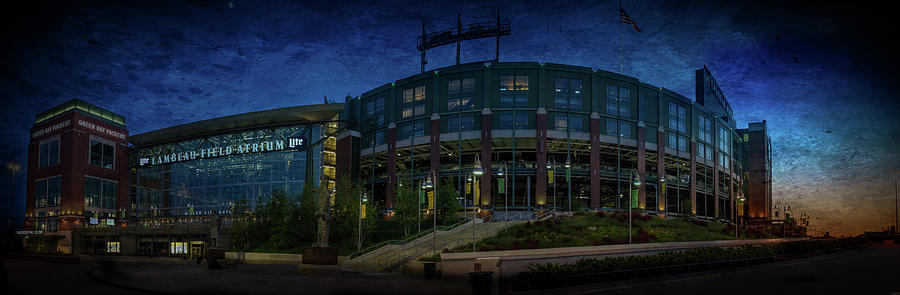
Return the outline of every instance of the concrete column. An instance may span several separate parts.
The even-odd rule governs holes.
[[[666,187],[665,179],[666,175],[665,170],[665,160],[666,138],[664,129],[660,127],[657,133],[657,170],[659,182],[659,188],[657,194],[657,207],[658,212],[665,214],[667,203],[665,185]]]
[[[546,207],[546,203],[548,179],[546,166],[547,156],[547,139],[546,135],[547,127],[547,114],[546,109],[542,108],[537,109],[536,122],[536,134],[537,138],[536,157],[536,170],[535,197],[536,206],[542,208]]]
[[[387,154],[386,164],[387,166],[387,178],[388,176],[386,192],[386,208],[391,211],[394,207],[394,201],[396,194],[395,182],[397,178],[396,173],[396,124],[392,122],[388,125]],[[438,125],[439,127],[439,120]]]
[[[598,112],[592,112],[590,120],[590,144],[591,148],[590,161],[591,161],[590,166],[591,172],[590,176],[591,198],[591,209],[600,209],[600,195],[601,189],[600,172],[601,168],[600,157],[600,117]]]
[[[691,160],[690,169],[690,194],[692,210],[692,214],[697,214],[697,200],[696,195],[697,191],[696,186],[696,177],[697,173],[696,169],[697,153],[697,142],[692,138],[690,145],[690,162]]]
[[[336,184],[339,185],[342,181],[356,179],[359,175],[359,168],[360,148],[359,148],[361,136],[359,132],[354,130],[343,131],[337,138],[336,147]]]
[[[646,143],[645,124],[641,120],[637,125],[637,170],[642,183],[638,188],[638,202],[639,208],[646,209],[651,209],[646,207],[646,177],[647,173],[646,168]]]
[[[483,174],[480,181],[481,197],[481,203],[483,211],[483,215],[490,215],[492,210],[492,200],[491,196],[492,186],[492,173],[491,166],[492,144],[492,115],[490,109],[486,108],[482,111],[481,154],[480,158],[482,166]]]

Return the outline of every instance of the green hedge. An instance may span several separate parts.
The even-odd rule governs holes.
[[[843,248],[859,245],[862,241],[857,239],[846,239],[842,240],[820,240],[800,241],[761,246],[746,246],[730,248],[716,247],[695,248],[682,251],[668,251],[650,255],[639,255],[619,257],[609,257],[601,259],[593,258],[583,258],[572,264],[547,263],[539,264],[530,263],[527,271],[520,274],[521,279],[541,279],[572,275],[620,271],[654,267],[683,265],[721,261],[771,257],[774,261],[776,256],[792,255],[813,252],[826,249]]]

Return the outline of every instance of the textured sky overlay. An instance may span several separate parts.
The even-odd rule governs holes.
[[[585,66],[622,73],[694,98],[694,70],[707,64],[731,103],[739,129],[764,118],[768,122],[773,144],[775,202],[789,204],[797,215],[804,211],[813,216],[811,225],[838,235],[880,230],[893,223],[895,170],[900,169],[900,106],[891,69],[898,59],[890,53],[898,49],[874,37],[897,35],[878,20],[855,19],[853,15],[879,13],[862,8],[783,6],[754,3],[624,1],[625,9],[644,31],[640,34],[624,26],[621,66],[617,1],[595,2],[520,1],[407,3],[386,1],[334,2],[235,1],[182,2],[41,4],[10,11],[7,27],[16,30],[3,46],[1,160],[25,163],[28,132],[36,114],[76,96],[125,116],[131,135],[185,123],[244,112],[322,102],[324,96],[341,101],[348,93],[356,97],[365,91],[418,72],[419,55],[414,47],[424,19],[429,32],[455,26],[457,12],[463,12],[463,23],[494,20],[498,4],[504,19],[511,20],[513,33],[501,42],[501,61],[535,61]],[[494,40],[463,42],[462,62],[489,60],[494,57]],[[428,51],[428,70],[454,64],[455,48],[451,46]],[[16,216],[21,219],[24,203],[24,173],[19,173],[14,187]]]

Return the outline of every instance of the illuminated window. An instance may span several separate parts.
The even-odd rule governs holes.
[[[528,81],[528,76],[501,76],[500,81],[500,96],[499,107],[523,107],[528,105],[529,99],[529,95],[527,90],[529,90]]]
[[[85,202],[85,207],[98,208],[114,210],[116,209],[116,190],[117,184],[114,182],[91,177],[85,177],[85,194],[84,198]]]
[[[56,177],[52,178],[35,181],[35,208],[54,207],[60,205],[61,189],[61,177]]]
[[[120,253],[120,242],[106,242],[107,246],[107,253]]]
[[[39,163],[39,167],[45,167],[54,165],[58,164],[59,160],[59,140],[57,139],[40,145],[39,152],[40,152],[39,156],[40,158]]]
[[[187,253],[188,243],[184,242],[170,242],[170,254],[185,254]]]
[[[403,95],[403,104],[405,104],[402,109],[402,118],[406,118],[423,115],[425,114],[425,106],[424,102],[426,97],[425,94],[426,86],[420,86],[404,90]]]
[[[448,98],[448,111],[470,110],[474,108],[474,103],[472,97],[466,96],[463,97]]]

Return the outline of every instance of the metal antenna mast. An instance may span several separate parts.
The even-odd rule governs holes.
[[[457,65],[461,63],[461,41],[492,37],[496,37],[496,53],[494,62],[499,61],[500,36],[509,36],[511,33],[509,20],[501,20],[498,7],[496,24],[491,21],[462,25],[461,20],[461,13],[458,13],[458,21],[456,27],[431,33],[427,33],[425,29],[425,22],[422,23],[422,33],[417,42],[417,48],[421,53],[420,73],[425,71],[426,57],[426,50],[445,45],[456,43],[457,47],[456,60]]]

